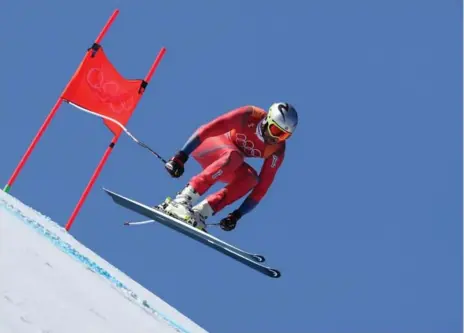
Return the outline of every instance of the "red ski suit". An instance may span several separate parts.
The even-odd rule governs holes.
[[[265,144],[259,124],[268,114],[262,109],[254,106],[243,106],[222,115],[201,127],[191,136],[182,149],[186,153],[193,156],[203,168],[202,172],[192,178],[189,183],[201,196],[214,184],[219,181],[228,184],[224,188],[208,196],[207,200],[215,214],[226,206],[231,204],[252,190],[249,195],[239,208],[242,215],[252,210],[266,194],[273,181],[276,174],[283,161],[285,153],[285,142],[272,145]],[[248,157],[264,159],[259,175],[244,159]]]

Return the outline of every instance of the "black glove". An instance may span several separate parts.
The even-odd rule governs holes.
[[[228,231],[229,231],[233,230],[236,226],[237,221],[242,217],[242,214],[237,210],[235,210],[226,217],[221,220],[220,222],[220,226],[223,230]]]
[[[184,165],[185,163],[188,159],[188,155],[182,151],[178,151],[165,165],[165,167],[170,175],[175,178],[178,178],[183,174],[184,170]]]

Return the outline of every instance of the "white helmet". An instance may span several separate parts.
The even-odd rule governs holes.
[[[294,132],[298,124],[298,115],[295,108],[288,103],[282,102],[278,102],[271,105],[269,109],[268,113],[263,124],[264,130],[271,136],[279,141],[283,141],[289,138]]]

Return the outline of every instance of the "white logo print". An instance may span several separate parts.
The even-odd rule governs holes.
[[[254,144],[252,141],[248,140],[246,135],[241,133],[237,133],[236,135],[236,139],[235,140],[237,145],[242,148],[246,155],[248,155],[254,157],[260,157],[262,156],[261,151],[255,148],[254,149]]]
[[[221,169],[219,170],[215,173],[212,175],[212,179],[216,179],[217,178],[223,174],[223,170]]]
[[[134,105],[134,98],[127,92],[122,90],[117,82],[105,79],[103,72],[100,68],[91,68],[87,74],[87,82],[90,87],[94,90],[101,101],[110,105],[113,112],[117,114],[120,114],[125,111],[129,111]]]
[[[271,167],[274,168],[275,168],[278,161],[278,156],[274,155],[272,155],[272,160]]]

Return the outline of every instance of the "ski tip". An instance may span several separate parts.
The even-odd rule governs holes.
[[[281,272],[279,270],[275,269],[271,269],[269,270],[271,274],[270,276],[273,278],[280,278],[281,276]]]
[[[255,253],[252,257],[258,262],[263,263],[261,262],[265,262],[265,257],[261,255],[256,254]]]
[[[129,226],[130,225],[129,222],[125,221],[127,222],[124,222],[124,226],[125,225]]]

